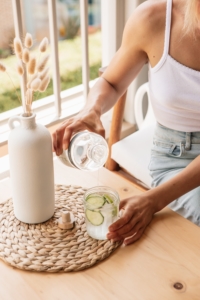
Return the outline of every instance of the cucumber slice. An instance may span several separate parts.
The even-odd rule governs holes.
[[[116,205],[113,209],[112,214],[113,218],[114,217],[118,215],[118,209]]]
[[[101,196],[98,195],[96,196],[97,195],[93,196],[92,195],[86,199],[86,201],[90,209],[92,210],[100,208],[105,204],[105,199]]]
[[[110,204],[114,203],[113,202],[113,199],[108,195],[106,194],[103,196],[106,202]]]
[[[97,193],[91,193],[93,194],[89,194],[86,199],[86,201],[90,198],[97,197],[101,197],[103,196]]]
[[[92,225],[98,226],[102,224],[104,220],[104,219],[103,215],[99,212],[92,211],[87,209],[85,213],[88,220]]]

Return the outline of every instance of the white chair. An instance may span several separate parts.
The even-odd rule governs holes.
[[[111,145],[112,144],[108,143],[111,149],[111,160],[115,161],[119,166],[129,174],[135,178],[143,185],[148,188],[152,187],[151,186],[151,178],[149,174],[148,167],[150,159],[150,155],[154,131],[156,122],[155,118],[149,98],[149,87],[148,83],[144,83],[136,92],[134,105],[135,117],[138,128],[138,131],[119,141]],[[147,113],[144,119],[143,112],[143,100],[145,94],[147,94],[148,102],[148,106]],[[107,162],[106,168],[114,169],[109,167],[111,163]],[[113,121],[119,119],[119,117],[113,116]],[[112,129],[110,139],[113,140],[112,133]],[[114,123],[111,127],[115,127]]]

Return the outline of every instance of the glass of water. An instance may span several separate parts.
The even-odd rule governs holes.
[[[99,186],[88,189],[84,195],[84,203],[85,217],[86,227],[88,235],[95,239],[102,240],[106,239],[106,236],[108,232],[108,227],[113,223],[118,220],[119,216],[119,203],[120,201],[118,193],[114,190],[108,187],[102,186]]]

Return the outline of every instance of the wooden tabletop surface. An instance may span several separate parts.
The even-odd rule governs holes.
[[[73,300],[101,300],[101,299],[112,300],[200,300],[200,228],[166,208],[155,216],[152,222],[145,232],[143,236],[138,242],[126,247],[122,246],[115,251],[110,257],[89,269],[83,271],[72,273],[40,273],[24,271],[16,269],[0,261],[0,300],[60,300],[64,299]],[[97,185],[105,185],[114,188],[119,192],[121,199],[135,194],[142,193],[133,184],[115,174],[103,168],[100,172],[90,173],[83,172],[70,168],[66,167],[57,160],[55,160],[55,182],[65,184],[80,185],[86,187],[91,187]],[[0,182],[0,201],[4,201],[10,196],[9,179]]]

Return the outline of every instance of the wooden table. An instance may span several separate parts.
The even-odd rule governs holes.
[[[54,300],[58,299],[69,300],[102,300],[100,299],[113,300],[196,300],[200,300],[200,228],[191,223],[168,209],[164,209],[163,211],[157,214],[141,239],[132,245],[118,248],[110,257],[91,268],[86,270],[74,273],[55,273],[53,274],[22,271],[11,267],[0,260],[0,300],[7,300]],[[71,184],[91,187],[98,184],[105,185],[115,188],[119,192],[121,199],[135,194],[142,193],[134,185],[115,174],[103,168],[100,172],[90,173],[81,172],[75,169],[65,167],[56,158],[55,163],[55,183]],[[0,197],[2,201],[10,195],[9,184],[9,180],[0,182]]]

